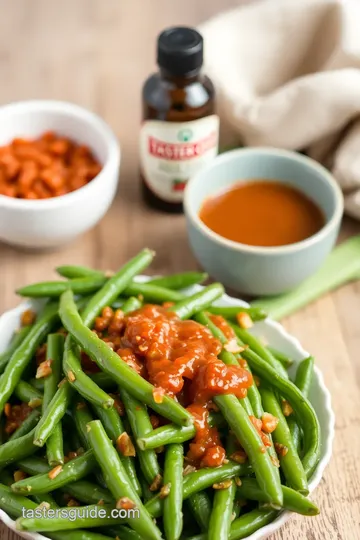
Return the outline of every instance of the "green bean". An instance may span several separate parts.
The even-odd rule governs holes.
[[[253,307],[233,306],[229,307],[217,306],[211,306],[208,311],[213,314],[222,316],[226,319],[236,321],[239,313],[247,313],[253,321],[260,321],[267,318],[268,314],[261,308]]]
[[[285,416],[275,394],[271,389],[261,386],[260,391],[264,408],[266,412],[270,413],[278,419],[278,423],[276,428],[272,434],[273,440],[284,448],[284,456],[280,451],[279,456],[280,465],[288,484],[299,492],[306,494],[308,493],[308,487],[306,475],[292,438]]]
[[[207,273],[195,272],[190,271],[186,272],[163,277],[156,278],[152,278],[148,283],[159,286],[169,289],[176,290],[183,289],[196,284],[200,284],[209,278]]]
[[[73,459],[62,466],[58,466],[60,472],[52,478],[49,475],[50,473],[39,474],[15,483],[11,486],[12,490],[16,493],[23,494],[38,494],[51,492],[64,486],[81,479],[92,472],[96,465],[96,461],[92,450],[88,450],[86,453]]]
[[[110,307],[114,310],[121,309],[123,308],[124,303],[128,300],[120,296],[113,302],[112,302]],[[134,297],[130,297],[128,298],[132,298]]]
[[[243,507],[244,507],[244,503],[246,504],[244,500],[242,499],[235,499],[234,505],[233,506],[232,517],[232,521],[236,519],[241,515]]]
[[[34,433],[36,428],[34,428],[26,434],[20,437],[12,439],[0,446],[0,467],[4,466],[29,456],[35,453],[39,448],[33,444]]]
[[[137,444],[141,450],[155,449],[164,445],[175,443],[183,443],[195,437],[196,429],[194,426],[178,426],[171,423],[153,430],[146,435],[137,439]],[[215,413],[210,413],[208,418],[209,426],[223,427],[226,423],[221,414]]]
[[[226,440],[226,451],[227,455],[231,456],[232,454],[238,450],[238,447],[236,439],[233,434],[230,433],[227,437]],[[237,499],[239,500],[235,500],[235,502],[233,506],[233,513],[232,518],[235,519],[240,516],[241,508],[241,499]],[[246,478],[241,478],[241,484],[245,479]],[[237,484],[239,483],[239,479],[237,479]]]
[[[227,436],[226,439],[226,454],[229,456],[231,456],[238,448],[237,440],[233,433],[230,432]]]
[[[192,439],[196,433],[196,429],[193,425],[187,426],[178,426],[173,424],[169,424],[155,429],[147,434],[147,435],[137,439],[137,446],[142,450],[155,449],[164,445],[175,443],[182,443]]]
[[[201,283],[207,279],[208,275],[206,273],[194,272],[191,271],[158,278],[152,278],[147,282],[154,285],[174,290],[182,289],[192,285]],[[63,277],[69,279],[89,277],[106,277],[106,273],[83,266],[69,265],[65,265],[56,268],[57,273]]]
[[[188,506],[200,528],[203,532],[207,532],[209,528],[209,523],[212,510],[212,504],[209,496],[206,491],[196,493],[192,494],[187,500]]]
[[[21,344],[27,335],[30,331],[32,327],[30,324],[29,326],[25,326],[16,331],[15,332],[11,340],[10,344],[6,350],[0,354],[0,373],[3,372],[8,362],[13,354]]]
[[[248,416],[254,416],[254,413],[250,402],[248,396],[244,396],[246,397],[240,399],[239,402],[240,404],[244,409]],[[223,360],[224,355],[222,352],[219,356],[219,358]]]
[[[16,431],[9,437],[9,441],[12,441],[20,438],[27,434],[34,429],[38,422],[40,416],[40,412],[36,409],[34,409],[27,417],[22,423]]]
[[[153,498],[154,494],[150,489],[149,485],[146,481],[143,475],[140,470],[139,475],[139,479],[141,487],[142,497],[145,503],[152,498]]]
[[[148,282],[133,282],[127,286],[123,293],[126,296],[142,296],[146,301],[151,302],[155,302],[160,304],[164,302],[178,302],[184,300],[184,294],[177,291],[158,286]]]
[[[57,303],[52,303],[46,306],[42,314],[38,319],[20,345],[12,355],[0,379],[0,413],[3,411],[5,404],[18,384],[25,369],[30,362],[34,354],[36,349],[42,342],[58,319],[58,307]]]
[[[283,365],[287,370],[293,363],[293,359],[286,355],[280,351],[270,346],[267,346],[267,348],[274,357],[283,364]]]
[[[90,412],[88,407],[87,407],[86,403],[78,400],[74,406],[72,410],[72,416],[75,423],[76,429],[83,447],[88,450],[90,447],[89,439],[88,435],[87,424],[93,421],[93,417]],[[98,482],[101,486],[106,487],[106,485],[102,474],[100,470],[97,470],[95,474]]]
[[[17,461],[16,465],[23,471],[31,475],[32,476],[40,474],[44,474],[52,470],[47,461],[42,458],[35,456],[31,456]]]
[[[243,515],[238,518],[232,523],[229,538],[229,540],[239,540],[248,537],[257,531],[274,521],[278,515],[277,511],[269,510],[271,511],[265,510],[265,511],[256,509]]]
[[[284,378],[264,360],[251,350],[247,350],[247,359],[253,371],[255,372],[270,385],[278,390],[280,395],[289,401],[295,413],[297,419],[303,429],[304,435],[304,448],[305,454],[302,460],[303,466],[308,478],[315,469],[320,458],[321,445],[320,428],[319,421],[315,412],[310,402],[305,398],[300,390],[290,381]]]
[[[247,389],[247,396],[253,411],[253,413],[255,417],[260,419],[262,417],[263,411],[261,402],[261,398],[257,387],[254,381],[251,387]],[[250,371],[247,366],[245,369],[247,369]]]
[[[124,303],[122,307],[123,312],[125,313],[129,313],[136,310],[140,308],[142,304],[140,300],[138,298],[131,296]]]
[[[48,405],[36,428],[34,438],[34,444],[37,446],[42,447],[53,433],[56,427],[63,417],[64,416],[73,396],[73,391],[69,382],[64,380],[59,387],[56,393]]]
[[[161,540],[161,534],[143,505],[140,499],[129,480],[121,461],[116,451],[113,447],[100,421],[96,420],[89,423],[89,440],[94,452],[99,465],[102,470],[107,485],[116,500],[126,497],[134,502],[139,512],[139,517],[128,517],[127,521],[131,528],[138,532],[145,539]]]
[[[254,352],[270,365],[270,366],[278,371],[284,378],[288,378],[287,372],[282,363],[278,361],[266,347],[262,344],[258,338],[246,330],[239,327],[235,325],[231,325],[239,339],[245,344],[249,346],[253,352]],[[242,356],[247,359],[248,350],[244,350]]]
[[[42,414],[45,415],[48,408],[58,389],[58,385],[61,378],[61,373],[62,359],[64,347],[64,337],[60,334],[49,334],[47,341],[46,357],[51,363],[51,373],[44,378],[44,395],[42,407]],[[63,439],[62,426],[61,422],[58,422],[54,427],[51,436],[47,439],[46,448],[48,463],[53,466],[64,463]]]
[[[126,412],[131,428],[135,440],[152,432],[153,428],[146,408],[142,403],[135,399],[126,391],[120,388],[120,396],[125,408]],[[160,473],[160,469],[157,458],[157,453],[153,450],[146,450],[144,451],[139,451],[137,454],[141,470],[147,482],[151,484]]]
[[[246,453],[252,466],[261,489],[265,491],[274,504],[282,505],[282,494],[279,477],[277,469],[272,462],[270,455],[265,451],[260,437],[249,417],[235,396],[231,395],[222,395],[214,397],[214,400]]]
[[[295,383],[302,393],[307,397],[309,393],[312,381],[314,366],[314,359],[311,355],[300,362],[298,366],[296,374]]]
[[[68,279],[84,278],[91,277],[91,278],[96,277],[102,278],[106,277],[105,273],[100,271],[94,270],[88,267],[79,265],[63,265],[56,268],[56,272],[61,276]]]
[[[177,402],[165,395],[161,403],[156,403],[153,393],[154,387],[140,376],[100,339],[90,330],[84,325],[77,311],[73,298],[72,291],[68,291],[62,295],[60,302],[60,316],[63,324],[85,351],[98,365],[101,369],[111,376],[126,390],[136,398],[145,403],[161,415],[176,423],[183,424],[188,424],[192,422],[192,416]]]
[[[203,468],[184,476],[183,485],[183,499],[185,500],[189,498],[192,494],[200,492],[213,486],[214,483],[218,483],[233,477],[246,475],[252,472],[250,465],[231,462],[228,464],[212,468]],[[155,518],[160,517],[163,511],[163,500],[157,495],[147,502],[145,506],[151,515]]]
[[[282,486],[283,496],[283,508],[307,516],[313,516],[318,514],[319,510],[315,504],[302,494],[286,486]],[[237,493],[241,498],[249,500],[255,500],[264,503],[271,503],[266,495],[260,489],[255,479],[249,478],[244,478],[241,480],[241,484],[237,489]]]
[[[87,504],[97,504],[101,501],[106,504],[113,504],[115,503],[114,499],[109,491],[91,482],[84,480],[79,480],[79,481],[72,483],[67,484],[62,490],[70,495],[80,502]]]
[[[183,524],[183,515],[182,511],[183,495],[183,446],[180,444],[173,444],[168,446],[165,456],[164,469],[164,486],[168,486],[170,490],[169,494],[165,497],[164,504],[163,522],[166,540],[178,540],[182,532]]]
[[[230,486],[225,488],[216,490],[214,497],[213,508],[210,519],[209,525],[208,540],[228,540],[228,536],[230,531],[231,520],[235,496],[236,490],[236,484],[232,479]]]
[[[260,437],[249,417],[252,413],[251,407],[244,406],[244,399],[238,400],[234,395],[218,395],[214,399],[231,428],[247,454],[254,470],[256,476],[261,486],[273,499],[273,501],[281,506],[282,500],[282,496],[279,473],[273,463],[270,454],[262,451],[263,445]],[[194,318],[209,327],[214,336],[218,338],[222,343],[226,343],[226,339],[221,330],[214,325],[205,314],[201,313]],[[220,357],[225,363],[238,365],[236,358],[230,353],[225,350],[220,353]]]
[[[310,388],[312,380],[314,365],[314,358],[310,356],[301,361],[297,369],[295,380],[295,384],[300,390],[302,392],[303,396],[307,398]],[[287,419],[288,424],[293,441],[298,452],[300,451],[301,441],[301,430],[293,414],[291,414]]]
[[[23,510],[34,510],[38,505],[27,497],[20,496],[13,493],[9,487],[2,484],[0,484],[0,508],[13,517],[19,517],[23,514]]]
[[[41,379],[37,379],[34,377],[29,380],[29,384],[34,388],[40,392],[42,395],[44,388],[44,381],[41,377]]]
[[[87,375],[83,372],[81,364],[79,347],[75,344],[70,335],[68,335],[65,341],[65,346],[63,358],[63,370],[67,378],[70,385],[83,397],[89,402],[107,409],[113,406],[114,400],[103,390]]]
[[[33,298],[57,298],[64,292],[70,288],[74,294],[86,295],[99,290],[106,282],[106,278],[94,276],[96,277],[91,277],[75,279],[69,281],[55,281],[41,282],[29,285],[16,290],[16,294],[24,297]]]
[[[241,516],[232,522],[229,537],[228,535],[228,540],[240,540],[248,537],[261,528],[270,523],[278,516],[278,512],[274,511],[254,510]],[[207,534],[200,534],[187,539],[190,540],[207,540]]]
[[[105,408],[109,408],[113,406],[114,400],[87,375],[83,372],[81,364],[79,347],[73,342],[70,335],[68,334],[65,345],[65,352],[63,362],[63,369],[69,380],[75,389],[86,399],[92,403],[99,405]],[[83,310],[83,319],[86,320],[85,324],[89,326],[94,322],[96,316],[101,310],[103,306],[99,302],[99,298],[106,299],[118,283],[121,288],[126,271],[122,270],[109,282],[109,281],[94,295]],[[98,310],[96,313],[94,309]]]
[[[82,319],[85,326],[91,326],[103,308],[111,304],[128,285],[135,275],[136,275],[147,267],[154,257],[154,253],[148,249],[144,249],[136,256],[128,262],[102,286],[102,287],[90,300],[82,312]]]
[[[85,402],[77,400],[72,409],[72,414],[76,427],[82,446],[86,449],[90,449],[88,437],[87,424],[93,420],[93,418]]]
[[[271,389],[261,386],[260,391],[264,408],[266,412],[270,413],[278,419],[278,424],[272,435],[274,442],[284,447],[285,455],[279,454],[280,465],[288,484],[299,492],[306,494],[308,493],[308,487],[306,475],[301,462],[300,458],[294,445],[288,425],[280,404],[275,394]]]
[[[64,487],[60,488],[61,491],[70,495],[85,504],[96,504],[101,500],[106,504],[113,504],[114,500],[110,492],[106,489],[86,480],[79,480],[75,482],[66,484]],[[40,458],[35,457],[31,457],[17,462],[17,466],[23,471],[33,476],[35,475],[48,473],[51,469],[46,461]]]
[[[94,406],[94,409],[104,428],[109,438],[110,438],[115,444],[119,437],[125,430],[121,419],[115,408],[105,410],[100,407]],[[141,486],[138,480],[133,457],[125,456],[119,453],[119,455],[127,474],[135,490],[140,497],[141,494]]]
[[[100,420],[109,438],[115,443],[119,436],[125,431],[121,418],[115,408],[113,407],[110,409],[105,410],[100,407],[92,406],[97,416]]]
[[[33,495],[32,498],[38,505],[45,503],[51,507],[49,508],[59,508],[59,506],[53,497],[49,494],[42,494],[40,495]]]
[[[168,309],[177,314],[180,319],[187,319],[193,317],[197,313],[206,309],[217,299],[224,294],[224,287],[219,283],[214,283],[204,288],[199,292],[191,296],[185,298]]]
[[[25,381],[20,380],[14,390],[14,395],[21,401],[30,405],[29,406],[33,403],[37,404],[39,407],[42,403],[43,396],[39,391],[30,384]]]

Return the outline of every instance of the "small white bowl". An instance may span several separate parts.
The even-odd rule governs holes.
[[[60,246],[72,240],[97,224],[109,208],[115,196],[118,180],[120,164],[120,147],[114,134],[108,125],[96,115],[76,105],[64,102],[43,100],[14,103],[0,107],[0,146],[7,144],[16,137],[35,138],[47,131],[53,131],[89,147],[102,166],[101,172],[85,186],[71,193],[62,196],[41,200],[33,200],[17,199],[0,195],[0,241],[29,248],[47,248]]]
[[[310,389],[309,398],[317,414],[321,429],[321,457],[317,467],[309,481],[309,489],[312,493],[319,483],[331,458],[334,435],[335,419],[331,404],[331,396],[325,384],[321,371],[315,366],[313,381]],[[254,325],[255,333],[265,339],[268,343],[293,359],[294,363],[289,372],[293,376],[300,361],[310,355],[301,346],[298,340],[290,335],[280,324],[268,318]],[[40,303],[27,302],[21,304],[16,308],[5,313],[0,318],[0,353],[5,350],[14,331],[19,327],[21,313],[30,307],[36,308]],[[261,540],[272,534],[288,521],[293,514],[288,511],[282,511],[272,523],[260,529],[244,540]],[[0,510],[0,519],[11,529],[24,538],[34,540],[47,540],[46,536],[39,533],[28,533],[16,530],[15,523],[4,511]],[[225,294],[216,304],[224,306],[248,306],[248,304]],[[192,294],[202,289],[200,285],[187,288],[185,294]],[[147,281],[149,277],[139,276],[138,281]]]

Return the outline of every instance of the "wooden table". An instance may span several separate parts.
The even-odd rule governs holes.
[[[165,0],[34,0],[0,1],[0,103],[32,98],[55,98],[76,102],[97,112],[108,121],[121,141],[123,157],[119,192],[114,205],[98,227],[61,251],[49,253],[22,252],[0,244],[0,312],[15,306],[19,301],[12,291],[19,285],[54,277],[54,266],[65,263],[86,264],[105,269],[116,268],[146,244],[157,251],[157,258],[152,268],[152,273],[163,273],[197,268],[188,246],[183,216],[162,215],[146,208],[140,200],[137,155],[137,140],[140,117],[140,90],[143,80],[154,67],[156,34],[164,27],[174,24],[197,24],[218,11],[239,4],[237,0],[184,0],[177,2]],[[336,434],[333,459],[313,497],[321,509],[321,515],[311,520],[296,516],[271,539],[297,539],[355,540],[360,538],[360,412],[360,285],[351,284],[322,299],[284,321],[286,328],[298,337],[306,349],[315,355],[331,392],[336,416]],[[359,224],[346,219],[342,232],[343,238],[360,231]],[[0,525],[0,538],[6,540],[20,538]]]

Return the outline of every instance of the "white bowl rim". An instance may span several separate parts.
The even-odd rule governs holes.
[[[117,139],[114,133],[108,124],[98,115],[76,104],[69,102],[57,100],[48,100],[38,100],[20,101],[7,104],[0,107],[0,114],[5,113],[34,111],[55,112],[69,114],[83,120],[96,129],[104,140],[108,150],[108,157],[101,170],[88,184],[70,193],[63,195],[46,199],[35,200],[19,199],[6,196],[0,194],[0,208],[4,207],[12,209],[27,210],[46,211],[53,208],[63,207],[69,203],[78,201],[80,204],[85,191],[91,190],[96,184],[100,183],[109,170],[119,165],[121,157],[121,149]]]
[[[335,416],[332,407],[330,393],[326,386],[322,373],[319,368],[315,365],[314,369],[319,387],[320,387],[325,400],[325,408],[328,414],[328,436],[323,447],[324,449],[323,456],[320,460],[309,482],[309,490],[311,494],[318,485],[331,458],[332,453],[332,449],[335,433]],[[274,521],[256,531],[251,535],[243,539],[246,540],[261,540],[269,536],[275,532],[287,522],[292,517],[294,513],[284,509]],[[292,336],[280,323],[268,318],[262,322],[274,329],[286,340],[291,343],[300,355],[304,358],[308,357],[309,353],[303,349],[298,339]],[[31,533],[17,530],[15,521],[11,519],[7,513],[0,509],[0,518],[4,523],[8,527],[19,535],[30,540],[49,540],[47,537],[39,533]],[[32,305],[30,301],[26,301],[0,315],[0,323],[3,318],[11,317],[15,314],[20,315],[22,311]],[[249,307],[248,303],[225,294],[219,299],[228,304],[237,306]],[[151,278],[147,276],[137,276],[138,281],[146,281]],[[203,289],[202,285],[196,285],[191,289],[194,291]]]
[[[308,157],[293,151],[269,147],[250,147],[231,150],[219,155],[199,172],[192,177],[187,184],[184,193],[184,209],[185,213],[193,223],[197,227],[214,242],[237,251],[261,254],[277,254],[279,255],[289,253],[310,247],[320,241],[330,233],[340,222],[343,214],[344,202],[342,191],[331,173],[325,167]],[[191,206],[192,189],[203,177],[208,172],[218,163],[230,161],[238,155],[253,155],[269,155],[285,157],[306,165],[320,173],[327,182],[333,193],[335,198],[335,208],[331,217],[318,232],[302,241],[282,246],[253,246],[230,240],[223,237],[206,226]]]

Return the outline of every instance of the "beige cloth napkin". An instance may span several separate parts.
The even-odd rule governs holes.
[[[360,219],[360,0],[267,0],[240,7],[215,17],[199,28],[205,39],[205,70],[216,86],[224,141],[229,144],[242,142],[251,146],[265,145],[306,151],[331,169],[345,193],[347,214]]]

